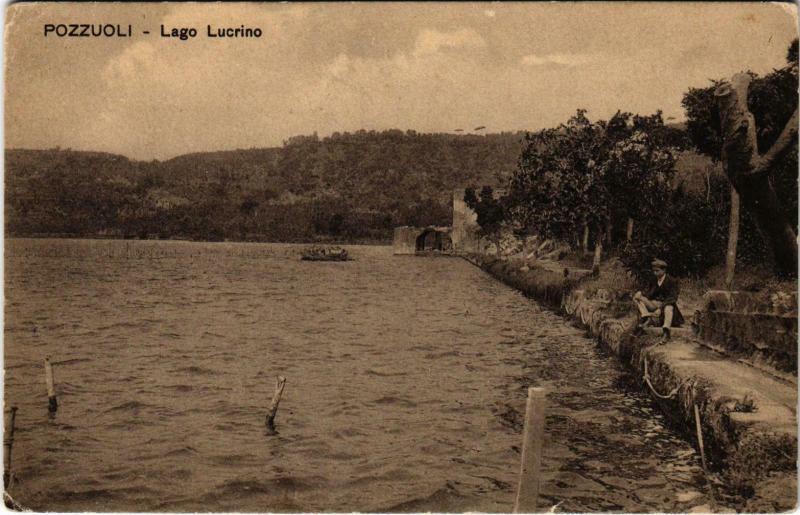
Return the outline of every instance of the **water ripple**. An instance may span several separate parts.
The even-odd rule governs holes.
[[[509,512],[513,508],[526,389],[533,384],[548,387],[547,443],[543,465],[542,498],[565,511],[687,511],[686,498],[698,505],[709,502],[699,479],[703,475],[692,447],[664,427],[646,399],[625,388],[624,371],[578,330],[461,260],[393,257],[388,247],[347,247],[357,260],[340,266],[300,262],[298,246],[275,244],[54,240],[7,240],[5,354],[6,404],[19,406],[13,458],[19,480],[12,488],[15,498],[37,511],[440,511]],[[41,362],[49,354],[54,364],[60,407],[54,420],[47,417]],[[276,420],[278,436],[266,436],[264,422],[279,374],[288,378]]]

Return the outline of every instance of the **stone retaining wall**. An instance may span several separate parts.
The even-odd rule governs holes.
[[[758,406],[754,407],[745,384],[735,389],[714,380],[729,367],[747,368],[715,353],[690,340],[675,336],[668,346],[653,345],[657,340],[651,336],[634,337],[633,333],[638,317],[630,304],[615,301],[618,292],[598,291],[590,296],[582,285],[591,278],[572,279],[554,271],[522,266],[517,262],[479,255],[471,255],[464,258],[503,282],[570,318],[584,327],[639,377],[642,388],[652,391],[643,378],[646,369],[653,388],[661,395],[676,391],[669,400],[653,396],[664,414],[691,439],[695,439],[694,404],[699,410],[706,452],[712,469],[723,472],[729,487],[752,497],[745,509],[752,511],[792,510],[796,502],[796,474],[797,436],[795,414],[782,403],[757,395]],[[742,306],[754,300],[735,295],[730,302],[714,304],[721,307]],[[723,322],[708,322],[708,326],[724,334]],[[768,492],[783,491],[778,498]],[[796,351],[796,339],[792,348]],[[779,347],[788,352],[785,345]]]
[[[763,294],[743,292],[709,291],[704,297],[704,308],[696,314],[696,321],[701,338],[725,348],[729,352],[772,367],[780,371],[797,374],[798,331],[797,302],[797,294]]]
[[[416,239],[421,231],[418,228],[406,226],[401,227],[396,227],[394,230],[393,245],[393,254],[398,255],[414,255],[416,251]]]

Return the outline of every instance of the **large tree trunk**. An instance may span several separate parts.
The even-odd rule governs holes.
[[[798,114],[796,110],[772,148],[762,156],[758,156],[755,121],[747,106],[747,95],[751,78],[749,74],[739,73],[732,78],[731,82],[720,85],[715,92],[716,99],[719,110],[723,141],[722,156],[728,178],[739,194],[744,208],[753,213],[761,229],[767,236],[773,248],[776,265],[780,272],[789,275],[795,274],[797,267],[797,246],[795,230],[789,221],[782,216],[779,201],[770,181],[770,174],[774,166],[792,146],[797,134]]]
[[[739,196],[732,184],[730,190],[731,195],[730,214],[729,230],[725,272],[725,286],[728,291],[732,290],[735,268],[739,230],[740,210],[740,203]]]

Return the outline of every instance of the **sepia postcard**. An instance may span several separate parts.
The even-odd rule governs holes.
[[[426,513],[783,513],[797,510],[798,210],[798,17],[795,3],[617,2],[126,3],[19,2],[6,5],[4,26],[3,421],[4,504],[8,512]]]

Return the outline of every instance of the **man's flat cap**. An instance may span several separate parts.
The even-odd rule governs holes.
[[[651,266],[654,268],[666,269],[667,267],[667,263],[663,260],[657,258],[652,261]]]

